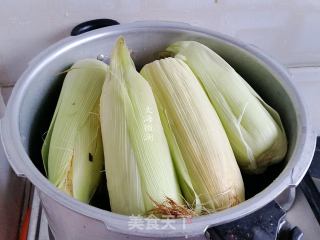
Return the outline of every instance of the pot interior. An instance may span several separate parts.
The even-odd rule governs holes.
[[[280,114],[288,139],[288,153],[284,162],[271,167],[261,175],[250,175],[243,173],[246,190],[246,199],[250,198],[264,189],[280,174],[291,157],[297,138],[297,114],[289,95],[285,89],[285,83],[281,81],[275,72],[268,68],[264,62],[242,48],[221,37],[208,34],[181,29],[146,28],[128,29],[121,32],[117,31],[109,32],[105,28],[105,34],[97,34],[92,37],[94,32],[78,37],[73,37],[50,49],[35,62],[28,80],[28,86],[25,92],[20,109],[19,121],[21,137],[26,150],[37,169],[44,174],[41,156],[41,148],[45,134],[48,129],[54,111],[65,74],[60,74],[78,60],[84,58],[95,58],[100,54],[109,55],[117,37],[121,34],[125,37],[128,45],[132,50],[134,60],[138,68],[155,59],[158,53],[166,48],[169,44],[179,40],[195,40],[203,43],[214,50],[221,56],[257,91],[260,96]],[[105,188],[105,177],[102,177],[102,183],[91,204],[100,208],[109,209],[108,197]]]

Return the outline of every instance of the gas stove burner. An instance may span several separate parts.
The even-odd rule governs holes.
[[[220,240],[252,240],[250,239],[259,240],[273,240],[277,239],[282,240],[298,240],[302,239],[303,235],[302,231],[297,227],[292,227],[285,219],[286,212],[274,201],[273,201],[261,209],[241,219],[209,229],[210,236],[209,239]]]

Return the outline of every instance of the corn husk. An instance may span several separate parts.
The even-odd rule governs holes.
[[[226,134],[216,113],[200,84],[188,66],[182,60],[171,58],[168,58],[145,65],[141,71],[142,76],[148,81],[155,95],[159,110],[165,114],[168,123],[176,141],[174,148],[178,148],[183,159],[194,190],[199,198],[203,207],[210,211],[218,211],[236,205],[244,200],[244,186],[240,171],[234,156]]]
[[[243,169],[252,173],[259,173],[264,171],[266,167],[282,160],[286,154],[287,148],[287,142],[285,133],[278,113],[267,104],[261,98],[229,64],[213,51],[207,47],[197,42],[191,41],[181,41],[173,44],[166,49],[174,53],[176,58],[182,60],[190,67],[201,83],[217,113],[226,131],[239,165]]]
[[[198,195],[195,190],[192,183],[189,173],[178,144],[177,140],[171,127],[170,121],[165,110],[159,100],[158,102],[158,107],[162,124],[164,128],[165,133],[169,146],[171,154],[173,160],[179,183],[183,196],[186,201],[188,208],[193,209],[195,213],[200,214],[203,209],[202,208],[201,202]]]
[[[44,167],[49,179],[55,186],[77,199],[83,202],[89,202],[95,191],[99,183],[103,168],[104,163],[102,142],[99,115],[99,101],[108,66],[102,62],[92,59],[85,59],[77,62],[69,69],[64,81],[57,105],[48,131],[42,149],[42,155]]]
[[[107,183],[111,207],[112,212],[128,215],[135,214],[144,214],[154,208],[154,202],[162,203],[168,197],[178,203],[182,203],[181,194],[168,146],[161,123],[155,100],[150,86],[136,70],[124,40],[121,36],[117,41],[112,54],[110,66],[110,71],[103,88],[101,99],[101,113],[102,133],[104,148]]]

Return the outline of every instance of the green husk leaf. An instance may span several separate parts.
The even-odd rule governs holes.
[[[150,210],[154,207],[154,203],[151,201],[150,196],[157,202],[162,202],[168,196],[178,203],[182,202],[180,190],[167,143],[160,120],[158,111],[152,91],[149,85],[136,70],[128,49],[125,44],[124,38],[120,37],[117,41],[112,54],[110,66],[110,73],[107,78],[101,98],[101,111],[102,133],[104,147],[108,189],[112,211],[119,213],[128,215],[135,214],[143,214]]]
[[[42,148],[42,155],[43,161],[49,180],[56,186],[77,199],[84,202],[89,202],[92,195],[98,185],[103,165],[103,157],[101,136],[97,135],[100,125],[98,121],[92,119],[92,114],[99,114],[97,105],[101,94],[102,86],[104,82],[108,67],[107,65],[97,60],[91,59],[85,59],[77,62],[72,66],[73,70],[68,72],[64,80],[56,109]],[[96,149],[100,149],[95,154],[96,161],[93,161],[91,167],[80,167],[84,162],[84,156],[88,157],[89,152],[85,153],[83,152],[91,150],[91,145],[93,141],[97,145],[101,145]],[[100,119],[96,115],[95,119]]]
[[[265,170],[266,167],[282,160],[286,154],[287,148],[287,142],[285,133],[279,116],[276,111],[266,104],[231,66],[212,50],[205,46],[195,41],[183,41],[172,44],[166,50],[175,53],[175,58],[183,60],[191,69],[201,83],[217,113],[225,129],[238,162],[241,168],[252,173],[259,173]]]

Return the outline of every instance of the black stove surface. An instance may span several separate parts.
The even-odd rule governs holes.
[[[309,170],[312,177],[320,179],[320,137],[318,137],[314,156]]]
[[[303,239],[303,235],[298,226],[292,226],[286,221],[285,217],[286,213],[274,200],[271,203],[259,210],[241,219],[225,224],[208,229],[208,239],[227,240],[277,240],[275,239],[284,240],[298,240]],[[300,184],[299,187],[303,192],[319,224],[320,224],[320,194],[313,179],[315,178],[320,179],[320,136],[317,140],[316,148],[312,163],[306,175]],[[274,168],[270,171],[274,172]],[[277,169],[276,165],[275,169]]]

